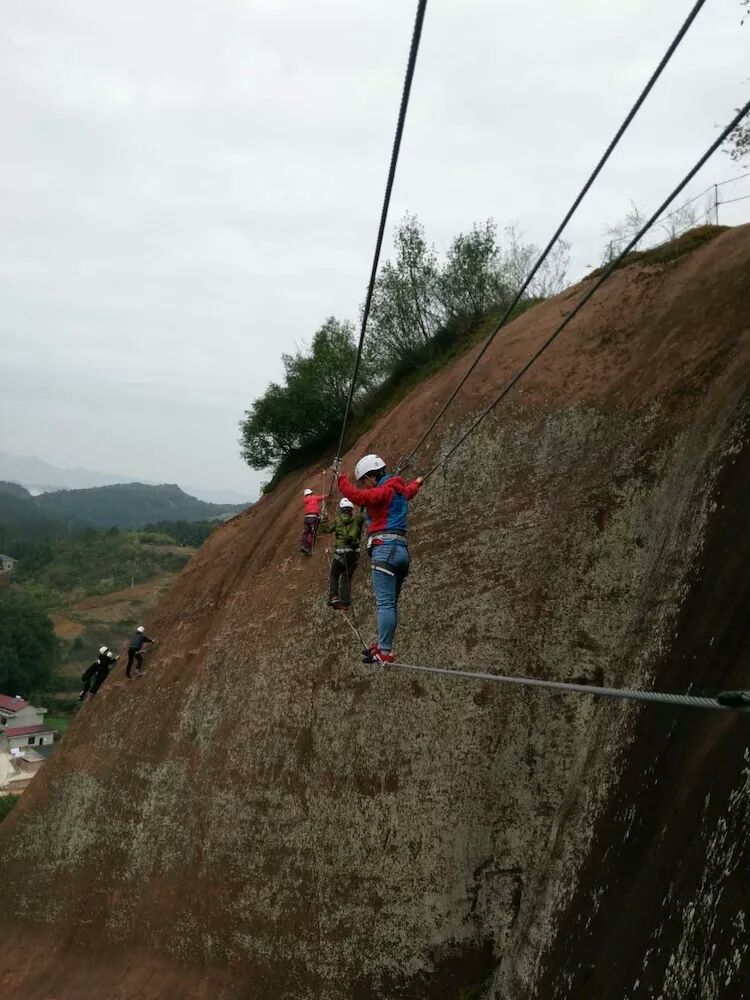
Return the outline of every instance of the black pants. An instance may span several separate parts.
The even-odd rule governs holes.
[[[109,671],[108,670],[96,671],[90,687],[90,694],[94,696],[108,675]]]
[[[318,527],[321,519],[319,515],[306,515],[304,521],[303,534],[300,543],[300,550],[307,554],[311,554],[313,550],[317,534]]]
[[[126,675],[128,678],[132,678],[131,670],[134,659],[136,661],[136,668],[140,671],[142,668],[142,652],[131,647],[128,651],[128,659],[126,667]]]
[[[338,597],[340,603],[348,607],[351,601],[351,581],[358,564],[359,552],[335,553],[331,565],[329,593],[329,600]]]

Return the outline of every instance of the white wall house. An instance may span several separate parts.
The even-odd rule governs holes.
[[[20,697],[0,694],[0,734],[7,742],[9,749],[45,746],[53,744],[56,731],[47,725],[44,720],[47,709],[33,706]]]
[[[0,573],[11,572],[15,566],[16,560],[8,555],[0,553]]]
[[[33,706],[19,696],[0,695],[0,794],[18,793],[24,790],[51,751],[56,732],[43,721],[47,709]]]

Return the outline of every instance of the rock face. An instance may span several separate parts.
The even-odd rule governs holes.
[[[0,831],[0,995],[9,998],[278,998],[282,1000],[605,998],[739,998],[748,976],[746,929],[750,883],[747,848],[750,717],[609,702],[361,666],[353,633],[324,606],[327,568],[323,542],[311,561],[297,555],[302,490],[313,474],[290,476],[274,493],[215,533],[173,586],[148,630],[161,639],[144,680],[130,685],[116,673],[83,713]],[[750,376],[750,227],[743,226],[664,266],[633,265],[618,272],[530,374],[414,501],[410,527],[413,572],[404,588],[397,655],[405,662],[704,693],[747,683],[748,528],[750,492],[746,438]],[[529,312],[498,337],[420,462],[434,461],[579,297],[579,287]],[[422,385],[358,442],[345,463],[374,448],[395,460],[407,451],[467,364],[466,358]],[[368,641],[373,637],[373,601],[364,567],[354,585],[358,621]]]

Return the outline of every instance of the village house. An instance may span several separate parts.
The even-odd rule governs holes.
[[[14,568],[16,561],[13,557],[0,553],[0,574],[6,573],[10,573]]]
[[[56,731],[44,723],[44,717],[48,709],[33,706],[19,696],[13,697],[0,693],[0,736],[7,740],[9,749],[33,747],[38,748],[52,747]],[[49,752],[42,750],[42,756],[47,756]]]
[[[24,790],[53,749],[56,731],[43,722],[46,709],[33,706],[20,697],[0,694],[0,794],[18,793]]]

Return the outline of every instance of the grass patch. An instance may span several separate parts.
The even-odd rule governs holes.
[[[58,730],[62,734],[66,733],[72,722],[72,718],[68,716],[58,715],[51,716],[47,715],[45,720],[47,725],[54,729]]]
[[[19,799],[20,795],[6,795],[0,796],[0,823],[8,815]]]

